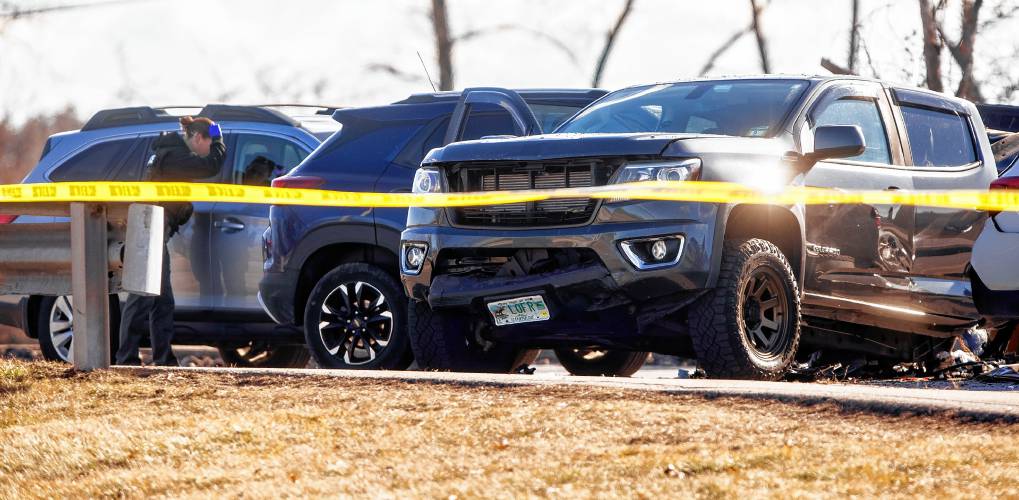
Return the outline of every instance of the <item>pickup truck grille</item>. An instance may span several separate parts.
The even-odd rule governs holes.
[[[603,160],[568,160],[566,161],[488,163],[481,165],[462,165],[452,177],[450,184],[453,191],[466,192],[569,188],[599,186],[607,183],[613,168]],[[452,210],[455,224],[469,226],[535,227],[584,224],[591,220],[598,205],[598,200],[589,198],[572,198],[490,206],[457,208]]]

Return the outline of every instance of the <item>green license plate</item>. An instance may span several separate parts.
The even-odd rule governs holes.
[[[545,321],[550,319],[550,313],[541,295],[530,296],[497,301],[486,304],[494,319],[496,326],[508,325],[531,322]]]

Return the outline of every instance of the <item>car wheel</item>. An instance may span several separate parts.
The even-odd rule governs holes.
[[[340,265],[321,278],[311,293],[305,309],[304,325],[305,335],[309,349],[319,365],[324,368],[363,369],[406,369],[413,360],[407,333],[406,312],[406,299],[399,284],[394,277],[377,267],[369,264],[354,263]]]
[[[410,324],[410,338],[415,358],[422,369],[446,371],[494,373],[509,373],[534,362],[540,350],[526,349],[511,345],[488,342],[479,342],[473,332],[469,315],[434,310],[425,302],[411,301],[408,308]]]
[[[66,362],[71,362],[71,349],[74,331],[73,296],[46,296],[40,300],[36,327],[38,334],[38,340],[44,359],[51,361]],[[111,357],[119,346],[119,298],[113,294],[110,298],[110,345]]]
[[[585,376],[610,376],[629,377],[638,371],[644,364],[648,356],[648,352],[640,352],[616,350],[578,349],[561,348],[555,349],[555,353],[561,365],[572,375]]]
[[[307,347],[299,345],[274,345],[260,341],[254,341],[243,346],[225,345],[217,346],[225,366],[236,367],[265,368],[303,368],[307,366],[310,356]]]
[[[717,286],[695,303],[689,317],[691,339],[701,367],[709,377],[724,378],[774,380],[782,376],[794,359],[800,336],[800,301],[798,287],[791,268],[783,253],[770,242],[760,239],[725,241]]]

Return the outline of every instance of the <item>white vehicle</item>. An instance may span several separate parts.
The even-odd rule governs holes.
[[[1007,211],[998,213],[992,212],[987,220],[981,233],[975,243],[971,257],[971,277],[974,301],[980,313],[986,316],[998,318],[1019,318],[1019,211]],[[999,178],[990,184],[991,189],[1019,190],[1019,167],[1014,169],[1019,153],[1002,155],[998,162]]]

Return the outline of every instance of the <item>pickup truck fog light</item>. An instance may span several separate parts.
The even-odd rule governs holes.
[[[620,242],[619,247],[624,257],[638,270],[645,270],[656,269],[676,265],[681,257],[685,239],[680,235],[625,240]]]
[[[428,246],[423,243],[404,243],[401,254],[401,267],[404,274],[412,275],[416,275],[420,273],[425,260]]]
[[[659,239],[653,242],[651,246],[651,254],[653,258],[657,261],[662,261],[666,257],[667,251],[667,246],[664,240]]]

